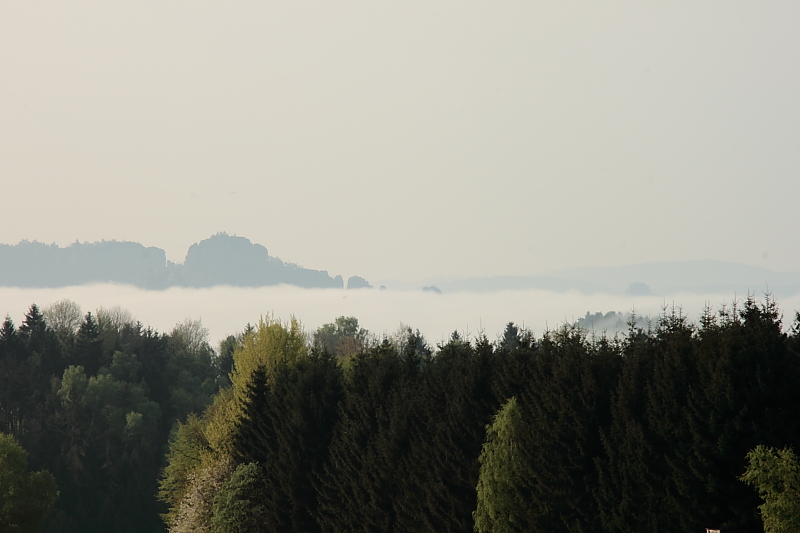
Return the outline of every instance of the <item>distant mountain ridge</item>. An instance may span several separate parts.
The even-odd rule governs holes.
[[[602,284],[607,286],[614,292],[624,291],[637,282],[646,284],[654,295],[666,295],[682,293],[706,294],[711,293],[735,293],[744,296],[749,292],[759,297],[768,291],[776,295],[786,296],[800,293],[800,272],[777,272],[761,267],[717,260],[690,260],[671,262],[652,262],[614,267],[586,268],[574,268],[553,272],[553,276],[582,282]]]
[[[63,248],[54,244],[48,245],[38,242],[23,241],[16,245],[0,244],[0,286],[47,288],[100,282],[123,283],[151,290],[165,289],[173,286],[204,287],[226,285],[254,287],[281,284],[287,284],[310,288],[344,288],[342,276],[331,277],[328,272],[304,268],[269,255],[267,248],[242,237],[219,233],[190,247],[183,264],[167,261],[165,250],[127,241],[104,241],[92,243],[75,243]]]
[[[327,271],[307,269],[269,255],[267,248],[242,237],[219,233],[190,246],[183,264],[167,261],[165,250],[127,241],[77,242],[66,247],[26,241],[13,245],[0,244],[0,286],[15,287],[49,288],[105,282],[130,284],[144,289],[157,290],[173,287],[207,287],[222,285],[253,287],[286,284],[309,288],[344,288],[342,276],[331,277]],[[761,267],[715,260],[696,260],[672,262],[654,262],[613,267],[588,267],[564,269],[539,275],[478,277],[463,279],[433,278],[412,283],[389,280],[377,282],[394,289],[435,289],[444,293],[539,289],[557,292],[576,291],[586,294],[594,293],[667,296],[683,293],[697,294],[760,295],[768,291],[778,298],[800,294],[800,272],[775,272]],[[371,288],[370,283],[357,275],[347,280],[347,288]]]
[[[672,262],[654,262],[613,267],[594,267],[572,268],[536,275],[475,277],[462,279],[432,278],[418,281],[412,284],[396,282],[391,280],[377,281],[391,287],[414,289],[426,285],[436,285],[443,293],[464,292],[491,292],[507,290],[540,289],[556,292],[576,291],[586,294],[626,294],[632,296],[669,296],[683,293],[696,294],[734,294],[744,297],[749,293],[759,297],[768,291],[778,298],[800,294],[800,272],[776,272],[760,267],[715,260],[692,260]]]

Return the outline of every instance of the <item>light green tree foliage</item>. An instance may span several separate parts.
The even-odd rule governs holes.
[[[171,436],[167,456],[167,463],[159,483],[159,499],[163,501],[169,505],[170,511],[162,517],[168,525],[172,524],[181,501],[188,488],[190,476],[203,462],[204,457],[208,455],[210,451],[209,443],[205,435],[203,419],[194,414],[189,414],[186,423],[178,423]]]
[[[175,513],[169,528],[170,533],[211,533],[212,507],[215,497],[231,474],[233,470],[233,463],[228,457],[202,465],[189,474],[187,488]]]
[[[257,463],[246,463],[238,466],[231,476],[223,485],[215,497],[213,505],[212,533],[253,533],[267,529],[263,523],[263,519],[266,514],[264,503],[267,499],[266,490],[262,481],[264,475]]]
[[[235,400],[239,406],[244,404],[252,373],[261,366],[264,370],[269,382],[273,381],[278,366],[282,364],[291,364],[308,353],[307,342],[307,337],[303,331],[300,322],[293,317],[289,322],[285,324],[269,315],[261,318],[255,327],[245,332],[241,344],[234,352],[234,368],[231,374]]]
[[[521,481],[520,468],[520,451],[517,445],[517,436],[521,430],[522,422],[521,413],[516,400],[513,396],[503,406],[494,419],[493,423],[487,426],[486,436],[479,459],[480,470],[477,488],[477,507],[473,514],[475,532],[483,533],[511,533],[525,530],[515,512],[524,507],[524,502],[520,501],[519,493],[517,489]]]
[[[33,473],[27,473],[27,453],[12,435],[0,433],[0,531],[25,533],[37,531],[43,517],[58,496],[55,479],[49,472],[44,471]]]
[[[748,464],[747,469],[740,479],[755,488],[764,502],[759,508],[761,513],[765,533],[791,533],[800,531],[800,461],[790,448],[777,449],[759,445],[747,454]]]
[[[254,327],[247,329],[236,344],[233,356],[234,366],[230,375],[232,386],[219,391],[201,417],[190,416],[185,424],[179,424],[170,444],[167,461],[160,483],[159,498],[169,505],[169,511],[163,517],[172,533],[187,531],[209,531],[214,497],[233,472],[230,449],[234,426],[241,416],[252,373],[262,367],[271,381],[279,366],[293,363],[308,354],[307,339],[299,322],[294,319],[285,324],[268,315]],[[192,338],[191,331],[187,331],[186,338]]]
[[[232,410],[234,404],[232,390],[228,388],[222,390],[215,396],[213,404],[206,409],[201,417],[190,413],[185,424],[179,422],[170,438],[167,462],[159,482],[159,499],[168,504],[170,510],[161,516],[170,528],[176,527],[180,518],[184,526],[190,522],[189,518],[201,516],[186,509],[186,505],[193,505],[200,501],[210,505],[216,492],[198,493],[199,488],[195,486],[197,479],[205,479],[216,465],[230,463],[229,442],[235,420]],[[210,507],[203,512],[210,514]],[[187,496],[193,491],[193,495]]]
[[[88,385],[88,379],[84,371],[83,366],[69,366],[64,372],[62,377],[61,386],[57,394],[61,402],[64,407],[69,407],[79,403],[82,399]]]
[[[213,404],[208,407],[201,417],[190,415],[185,424],[179,424],[174,436],[171,440],[165,468],[159,486],[159,498],[169,505],[169,511],[162,517],[167,524],[171,533],[196,532],[209,532],[213,515],[212,505],[216,496],[233,472],[234,465],[230,453],[230,438],[236,418],[233,411],[235,404],[231,387],[222,390],[215,396]]]

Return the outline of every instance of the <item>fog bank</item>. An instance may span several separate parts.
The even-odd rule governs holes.
[[[51,289],[0,288],[0,313],[9,315],[18,326],[32,302],[44,307],[64,298],[77,302],[85,312],[116,306],[129,310],[135,319],[162,332],[169,332],[175,324],[188,318],[201,320],[210,331],[213,346],[226,336],[241,331],[247,323],[256,323],[260,316],[271,313],[285,321],[295,315],[309,332],[339,316],[356,316],[363,327],[376,334],[393,334],[402,323],[421,331],[430,343],[439,343],[456,330],[471,337],[483,332],[493,341],[509,321],[529,327],[538,337],[545,330],[576,321],[587,313],[615,311],[627,314],[634,309],[638,315],[657,316],[664,305],[681,307],[690,320],[696,320],[707,303],[716,309],[738,298],[741,302],[746,294],[676,294],[670,297],[599,294],[587,295],[576,291],[560,293],[536,289],[485,293],[458,292],[443,295],[421,291],[306,289],[283,285],[256,289],[226,286],[207,288],[172,288],[162,291],[148,291],[125,285],[98,284]],[[799,294],[778,301],[788,327],[800,303]]]

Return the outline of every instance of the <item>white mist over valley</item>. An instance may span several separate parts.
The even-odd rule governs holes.
[[[208,288],[172,288],[161,291],[149,291],[126,285],[95,284],[91,285],[40,289],[0,287],[0,313],[7,314],[19,325],[32,302],[43,308],[59,300],[68,299],[79,304],[84,313],[117,306],[129,310],[135,319],[161,332],[168,332],[180,321],[200,319],[209,330],[211,344],[216,346],[221,339],[243,330],[248,323],[255,324],[261,316],[270,314],[285,321],[293,316],[299,319],[308,333],[340,316],[356,316],[362,326],[378,336],[394,334],[402,324],[420,331],[432,345],[448,339],[454,330],[473,338],[483,332],[491,340],[495,340],[509,321],[530,328],[536,335],[582,319],[587,314],[615,312],[627,315],[634,310],[638,316],[656,318],[664,307],[677,307],[694,322],[707,304],[716,310],[737,300],[741,302],[748,295],[715,293],[701,294],[682,293],[671,296],[633,296],[617,294],[585,294],[577,291],[557,292],[535,289],[478,293],[462,292],[439,294],[432,292],[366,289],[352,290],[308,289],[285,285],[255,288],[220,286]],[[790,325],[796,309],[800,309],[800,294],[782,298],[777,301],[785,316],[784,327]],[[764,299],[764,293],[752,293],[758,299]],[[598,332],[608,327],[604,323]]]

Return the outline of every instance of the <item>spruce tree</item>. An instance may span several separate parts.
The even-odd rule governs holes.
[[[403,457],[408,453],[409,391],[420,369],[411,362],[419,358],[403,358],[391,343],[386,341],[366,352],[352,356],[345,380],[344,394],[329,450],[329,458],[318,484],[319,500],[318,521],[323,532],[351,532],[398,531],[395,507],[401,490],[404,473],[401,467]]]
[[[522,533],[530,530],[523,511],[529,503],[520,498],[520,488],[528,482],[522,475],[522,458],[520,452],[520,434],[525,431],[521,414],[516,398],[512,397],[505,403],[487,428],[485,441],[479,458],[480,472],[476,490],[477,494],[477,504],[473,514],[474,530],[478,533]]]
[[[23,403],[25,399],[24,376],[25,371],[24,366],[26,357],[19,333],[10,317],[6,316],[0,329],[0,432],[16,435],[20,435],[23,412]]]
[[[96,375],[102,363],[101,359],[102,353],[102,343],[99,337],[99,332],[96,320],[91,312],[87,312],[76,335],[76,342],[72,358],[71,364],[83,366],[88,376]]]
[[[601,429],[610,423],[610,393],[618,378],[620,358],[614,344],[604,339],[594,343],[587,342],[585,333],[579,329],[566,327],[545,335],[538,350],[531,381],[517,396],[526,429],[519,439],[522,455],[523,475],[528,482],[520,488],[520,499],[527,502],[524,519],[534,531],[594,532],[600,528],[599,510],[595,496],[599,481],[595,463],[602,455]]]
[[[402,470],[407,473],[398,481],[405,487],[396,503],[399,527],[404,530],[439,532],[468,532],[472,530],[472,512],[475,508],[475,491],[479,470],[478,458],[485,433],[485,427],[500,404],[492,394],[492,377],[493,347],[485,337],[480,337],[474,345],[455,336],[447,345],[440,346],[437,354],[423,369],[421,377],[406,403],[413,411],[409,416],[409,451],[405,457]]]
[[[596,492],[601,523],[603,531],[624,533],[629,531],[644,530],[659,531],[655,518],[659,511],[659,502],[652,490],[662,483],[664,475],[659,475],[661,460],[649,452],[651,445],[645,414],[648,396],[646,386],[652,374],[652,338],[648,335],[637,334],[627,337],[618,382],[614,388],[611,409],[612,421],[600,430],[604,453],[596,461],[598,472],[598,486]]]
[[[308,356],[301,358],[291,364],[285,363],[274,369],[273,379],[269,384],[263,368],[253,372],[243,416],[237,425],[234,441],[234,455],[240,461],[257,463],[264,474],[263,484],[266,497],[264,504],[266,531],[318,531],[316,518],[318,502],[314,483],[323,473],[338,406],[342,395],[341,372],[333,356],[325,352],[319,353],[315,351]]]

